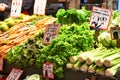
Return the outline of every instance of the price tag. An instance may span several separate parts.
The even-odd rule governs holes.
[[[43,77],[47,79],[51,78],[54,79],[53,68],[53,64],[49,62],[47,62],[43,64]]]
[[[3,71],[3,63],[4,59],[2,58],[0,58],[0,71]]]
[[[56,38],[58,34],[60,26],[59,24],[48,24],[46,28],[43,40],[44,45],[45,44],[50,44],[50,42],[51,40]]]
[[[45,15],[45,11],[46,5],[47,0],[35,0],[34,10],[34,14],[41,15]]]
[[[89,80],[91,79],[85,78],[85,80]]]
[[[22,4],[22,0],[12,0],[11,15],[11,17],[19,17],[20,16]]]
[[[96,80],[96,76],[94,74],[92,77],[91,75],[91,80]]]
[[[114,40],[120,40],[120,27],[111,27],[110,30],[111,34],[111,38]]]
[[[104,8],[94,7],[93,6],[92,13],[90,20],[90,26],[96,29],[96,30],[101,29],[105,30],[108,29],[109,23],[110,23],[110,19],[112,14],[112,11]]]
[[[23,72],[24,71],[19,69],[13,68],[9,75],[8,76],[6,80],[19,80],[19,79]]]

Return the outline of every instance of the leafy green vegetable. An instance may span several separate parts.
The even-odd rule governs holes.
[[[59,78],[63,78],[64,77],[63,73],[66,63],[68,63],[69,59],[69,57],[77,55],[81,51],[87,51],[93,49],[93,35],[91,31],[90,30],[89,25],[88,23],[84,23],[80,25],[75,24],[69,25],[71,26],[65,25],[61,26],[60,29],[58,37],[52,40],[50,44],[46,46],[42,45],[42,41],[43,35],[44,32],[41,32],[37,35],[28,40],[23,44],[22,45],[20,50],[17,54],[16,51],[18,49],[12,49],[8,54],[7,58],[10,63],[19,65],[20,63],[20,66],[25,67],[30,66],[34,66],[38,69],[42,71],[42,66],[44,62],[48,61],[54,64],[54,73],[55,77]],[[16,56],[12,58],[13,55],[17,55]],[[15,53],[11,52],[14,50]],[[12,61],[10,60],[13,59]]]
[[[34,74],[26,76],[25,80],[42,80],[40,75],[38,74]]]
[[[83,6],[83,8],[79,10],[73,9],[67,10],[63,9],[59,9],[56,15],[57,19],[58,19],[58,23],[63,24],[70,24],[75,23],[80,24],[84,22],[88,22],[90,17],[90,11],[86,10]]]
[[[98,37],[98,39],[99,43],[100,43],[104,46],[108,48],[111,47],[116,47],[117,43],[116,45],[116,41],[111,39],[111,36],[109,32],[102,32]]]

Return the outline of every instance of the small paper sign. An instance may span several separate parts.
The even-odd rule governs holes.
[[[110,23],[110,19],[112,14],[112,11],[104,8],[94,7],[93,6],[92,13],[90,20],[90,26],[96,29],[97,30],[101,29],[105,30],[108,29],[109,23]]]
[[[91,80],[96,80],[96,76],[94,74],[92,77],[91,75]]]
[[[11,17],[19,17],[20,16],[22,4],[22,0],[12,0],[11,15]]]
[[[0,71],[3,71],[3,63],[4,59],[2,58],[0,58]]]
[[[43,77],[45,78],[49,78],[54,79],[53,68],[53,64],[48,62],[47,62],[43,64]]]
[[[19,80],[19,79],[23,72],[24,71],[19,69],[13,68],[9,75],[8,76],[6,80]]]
[[[34,9],[34,14],[41,15],[45,15],[45,11],[46,5],[47,0],[35,0]]]
[[[111,38],[114,40],[120,40],[120,27],[111,27],[110,30],[111,34]]]
[[[46,28],[43,40],[44,45],[45,44],[50,44],[51,40],[56,38],[58,34],[60,26],[59,24],[48,24]]]
[[[89,80],[91,79],[85,78],[85,80]]]

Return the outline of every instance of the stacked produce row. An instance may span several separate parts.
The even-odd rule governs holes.
[[[90,29],[89,20],[91,12],[92,11],[89,11],[84,8],[83,8],[79,10],[74,9],[68,10],[61,9],[57,12],[56,16],[57,18],[57,22],[55,17],[47,16],[35,16],[37,15],[28,16],[21,14],[22,17],[16,19],[12,18],[7,18],[4,22],[1,22],[1,26],[2,24],[3,23],[8,26],[9,26],[10,29],[6,29],[0,28],[2,32],[0,35],[0,55],[6,59],[8,63],[16,65],[20,67],[21,69],[25,67],[32,66],[36,68],[42,72],[42,65],[47,61],[53,63],[54,67],[54,76],[58,78],[63,78],[64,76],[64,70],[66,65],[68,69],[69,68],[77,70],[86,71],[87,71],[91,73],[95,73],[108,76],[114,76],[118,70],[119,66],[120,66],[119,61],[120,63],[120,49],[116,48],[109,48],[111,47],[115,47],[116,45],[116,41],[111,40],[109,30],[107,32],[101,31],[100,35],[98,38],[98,42],[94,42],[94,37],[95,31]],[[57,24],[61,24],[61,27],[60,27],[58,36],[54,39],[53,39],[49,45],[45,45],[42,43],[43,41],[46,25],[54,22],[55,20]],[[114,12],[114,18],[111,20],[115,20],[118,13],[117,11],[115,14]],[[15,23],[13,24],[7,24],[9,23]],[[13,21],[14,22],[9,22],[9,21]],[[101,47],[101,43],[103,44]],[[97,46],[98,48],[94,47]]]
[[[117,48],[107,49],[103,47],[101,48],[97,48],[97,49],[85,52],[80,52],[79,55],[68,58],[70,59],[70,62],[66,65],[68,69],[69,68],[70,68],[74,70],[80,70],[85,72],[94,73],[102,75],[110,76],[111,77],[115,76],[116,72],[117,74],[118,69],[120,66],[120,49]]]

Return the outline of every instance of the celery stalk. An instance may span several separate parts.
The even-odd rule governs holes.
[[[97,49],[90,51],[85,52],[81,54],[78,56],[78,60],[79,62],[83,62],[86,61],[86,60],[90,55],[94,55],[95,54],[105,48],[97,48]]]
[[[69,59],[71,63],[74,63],[78,60],[78,56],[73,56],[69,58]]]
[[[89,65],[95,62],[99,57],[103,55],[106,50],[107,49],[104,49],[94,54],[89,56],[86,60],[86,63]]]
[[[66,64],[66,68],[68,68],[72,69],[73,67],[73,63],[70,63],[70,62]]]
[[[107,67],[111,67],[117,64],[120,64],[120,59],[118,58],[119,59],[115,59],[111,61],[107,60],[104,61],[104,65]]]
[[[86,72],[87,72],[88,68],[88,66],[85,62],[80,68],[81,71]]]
[[[107,57],[112,55],[118,51],[120,50],[116,50],[112,49],[108,51],[107,50],[106,54],[105,54],[102,56],[97,60],[95,61],[97,62],[95,62],[97,66],[102,67],[104,64],[104,59]]]
[[[92,73],[96,73],[95,72],[97,65],[93,64],[88,67],[88,72]]]
[[[96,70],[96,74],[105,75],[105,73],[106,67],[98,67]]]
[[[80,67],[82,63],[78,62],[76,62],[73,66],[74,70],[80,70]]]
[[[102,67],[104,62],[104,59],[99,59],[95,62],[97,66]]]
[[[111,62],[115,60],[120,58],[120,54],[116,54],[118,53],[114,54],[106,58],[105,57],[104,64],[104,65],[109,66],[111,65]],[[117,60],[117,62],[118,62],[118,61]]]
[[[87,51],[89,52],[84,52],[78,56],[78,61],[80,62],[84,62],[88,56],[90,54],[91,54],[92,51]]]
[[[120,68],[120,64],[118,64],[114,66],[110,68],[109,68],[105,71],[105,75],[108,76],[113,77],[116,73],[118,69],[119,66]]]

